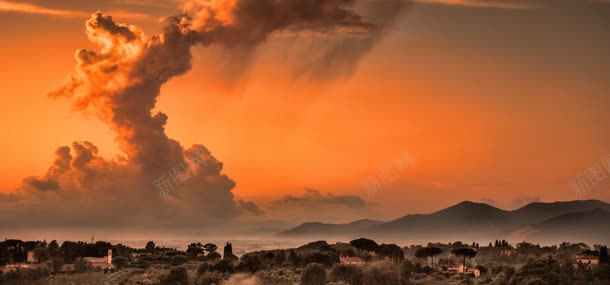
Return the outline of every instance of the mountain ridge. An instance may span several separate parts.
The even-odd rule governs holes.
[[[576,200],[571,201],[549,202],[534,202],[514,210],[503,210],[487,204],[468,201],[464,201],[428,214],[408,214],[387,222],[376,221],[373,223],[356,226],[348,226],[358,221],[346,224],[326,224],[306,223],[277,234],[278,237],[326,238],[343,236],[349,238],[364,236],[391,239],[428,240],[462,240],[469,239],[476,240],[492,238],[497,238],[503,234],[517,236],[513,234],[519,230],[523,231],[529,225],[534,232],[551,231],[540,224],[567,214],[584,213],[597,209],[602,212],[610,212],[610,204],[599,200]],[[610,219],[604,225],[603,221],[597,221],[596,226],[610,225]],[[533,237],[545,236],[539,233],[537,235],[529,234]],[[591,237],[595,235],[583,235]]]

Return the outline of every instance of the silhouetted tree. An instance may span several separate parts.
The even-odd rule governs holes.
[[[418,248],[415,253],[415,257],[426,260],[426,266],[428,266],[428,251],[427,253],[426,248]]]
[[[151,253],[154,252],[154,251],[156,247],[155,243],[152,241],[148,241],[146,244],[145,249],[146,251]]]
[[[382,244],[380,247],[380,251],[379,256],[383,258],[384,257],[388,257],[393,261],[397,262],[401,262],[404,258],[404,253],[402,249],[398,246],[394,244]]]
[[[215,251],[219,248],[214,244],[210,243],[208,243],[203,246],[203,247],[206,252],[208,252],[207,257],[210,260],[217,260],[221,258],[220,254]]]
[[[55,252],[55,251],[59,250],[59,246],[56,240],[54,240],[49,243],[48,247],[51,252]]]
[[[209,253],[213,252],[217,252],[215,251],[219,248],[215,245],[216,244],[208,243],[203,246],[204,250]]]
[[[366,251],[379,252],[380,248],[380,247],[375,241],[368,239],[364,238],[361,238],[350,241],[351,245],[358,249]]]
[[[432,269],[433,271],[434,269],[434,257],[442,253],[443,251],[443,250],[437,247],[429,247],[428,252],[429,250],[429,256],[431,257]]]
[[[469,248],[456,248],[451,251],[451,255],[452,254],[458,258],[462,262],[463,268],[463,274],[465,273],[466,269],[466,261],[469,259],[473,258],[477,255],[477,251],[475,249]]]
[[[603,246],[600,248],[599,255],[599,263],[602,264],[608,264],[609,262],[609,258],[608,253],[607,246]]]
[[[416,251],[415,256],[419,258],[426,259],[426,263],[427,267],[429,265],[428,260],[428,258],[431,258],[432,266],[432,271],[434,268],[434,256],[436,256],[442,253],[443,252],[441,248],[435,247],[424,247],[426,248],[421,248]]]
[[[202,244],[200,243],[192,243],[189,245],[188,246],[186,251],[187,255],[191,258],[196,258],[199,254],[203,254],[204,253],[204,249]]]
[[[37,246],[33,251],[35,260],[39,262],[43,262],[47,261],[50,257],[50,253],[48,248],[40,246]]]
[[[305,245],[299,247],[299,249],[317,250],[321,250],[324,248],[328,248],[329,246],[329,245],[326,241],[322,240],[319,241],[311,242]]]

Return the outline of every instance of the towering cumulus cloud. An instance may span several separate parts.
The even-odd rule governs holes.
[[[235,200],[231,191],[236,183],[222,173],[223,166],[202,144],[186,148],[165,134],[167,115],[161,112],[153,113],[162,85],[173,77],[183,74],[191,69],[191,49],[194,45],[252,48],[265,41],[273,32],[295,32],[308,31],[370,41],[378,38],[383,25],[363,18],[355,10],[355,0],[194,0],[182,2],[183,14],[164,19],[164,27],[158,35],[148,36],[138,27],[114,22],[110,15],[95,13],[86,23],[86,32],[90,40],[100,47],[96,51],[81,49],[76,52],[77,65],[68,82],[49,96],[56,98],[68,98],[76,109],[94,113],[116,133],[116,140],[124,154],[112,160],[107,160],[99,156],[97,147],[90,142],[74,142],[71,147],[62,147],[57,150],[55,161],[46,174],[25,179],[23,188],[8,196],[0,196],[0,201],[11,214],[0,216],[0,221],[6,224],[31,226],[36,225],[56,225],[85,226],[90,224],[114,226],[126,225],[195,226],[211,222],[211,218],[230,218],[241,213],[251,213],[256,206],[250,202]],[[402,7],[401,1],[395,0],[396,7]]]

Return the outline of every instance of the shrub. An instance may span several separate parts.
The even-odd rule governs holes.
[[[307,266],[307,267],[303,272],[301,276],[301,285],[326,285],[326,271],[323,266],[319,264],[314,263]]]
[[[0,284],[32,284],[39,280],[46,278],[51,274],[48,269],[44,267],[37,267],[35,268],[31,268],[19,269],[7,272],[0,276]]]
[[[232,273],[234,269],[233,263],[229,260],[220,260],[211,266],[210,267],[210,271],[216,272],[227,273]]]
[[[559,274],[561,270],[559,264],[554,260],[550,259],[548,260],[541,260],[531,261],[521,267],[519,271],[516,275],[516,280],[518,284],[534,284],[539,280],[543,280],[546,282],[541,284],[559,284],[560,280]]]
[[[54,257],[50,259],[51,265],[52,269],[53,267],[53,272],[60,272],[64,264],[64,260],[63,257]]]
[[[162,285],[188,285],[188,276],[187,271],[185,268],[181,267],[175,267],[171,269],[170,269],[169,273],[161,278],[160,283]]]
[[[246,272],[255,273],[263,269],[263,266],[261,260],[258,256],[254,255],[245,255],[239,263],[235,269],[239,272]]]
[[[129,262],[127,258],[123,256],[120,256],[112,259],[112,263],[116,268],[120,269],[124,268],[128,266]]]
[[[489,271],[488,270],[485,266],[481,265],[477,265],[475,268],[479,270],[481,274],[485,274]]]
[[[221,259],[222,257],[219,253],[215,252],[212,252],[208,253],[206,257],[208,261],[209,260],[214,261]]]
[[[176,256],[172,256],[170,262],[171,265],[176,266],[181,265],[189,261],[189,259],[187,256],[183,255],[174,255]]]
[[[279,270],[265,271],[259,271],[256,275],[259,280],[260,280],[260,284],[287,285],[299,284],[300,279],[300,275],[295,272],[291,270],[287,269],[277,269]]]
[[[200,276],[209,271],[210,267],[210,265],[206,262],[204,262],[199,265],[197,270],[197,274],[200,275]]]
[[[92,263],[87,260],[79,257],[74,260],[74,272],[79,273],[87,272],[93,268]]]
[[[401,279],[402,279],[404,284],[409,284],[409,281],[415,269],[415,266],[409,260],[405,260],[401,265],[400,269]]]
[[[397,265],[394,263],[386,261],[382,261],[371,264],[365,272],[363,285],[403,285],[404,283]]]
[[[353,285],[359,285],[363,284],[363,270],[359,267],[352,265],[334,264],[336,265],[332,268],[331,275],[331,281],[335,282],[342,281],[348,284]]]
[[[603,264],[599,266],[598,267],[595,272],[595,276],[601,280],[610,280],[610,265],[605,265]]]
[[[322,252],[314,252],[305,256],[305,263],[307,264],[314,263],[318,263],[323,265],[326,267],[331,267],[335,262],[336,257],[337,256],[332,253]]]
[[[199,277],[198,284],[201,285],[220,285],[223,279],[221,274],[212,272],[208,272],[203,275]]]

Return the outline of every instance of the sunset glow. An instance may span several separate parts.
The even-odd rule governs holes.
[[[164,203],[153,190],[153,181],[192,153],[205,153],[206,164],[197,170],[203,173],[168,200],[168,213],[178,208],[188,213],[204,201],[236,209],[226,217],[260,222],[281,220],[292,225],[304,221],[347,222],[363,218],[391,219],[410,213],[429,213],[465,200],[480,202],[511,210],[535,201],[561,201],[581,199],[610,200],[609,179],[589,184],[587,192],[575,192],[572,183],[596,164],[610,177],[610,111],[610,56],[609,23],[610,5],[603,1],[426,1],[402,2],[394,8],[371,11],[369,1],[359,1],[353,10],[329,5],[313,14],[284,13],[264,23],[240,1],[92,1],[0,1],[1,42],[0,92],[5,103],[0,105],[0,118],[5,122],[0,146],[4,163],[0,164],[0,191],[7,197],[24,195],[33,206],[46,199],[61,207],[49,191],[32,197],[29,183],[71,185],[73,191],[109,193],[69,197],[122,205],[107,195],[125,195],[125,205],[139,201],[141,192],[127,190],[145,186],[151,193],[139,206],[145,212]],[[307,209],[274,207],[274,202],[288,196],[303,197],[308,189],[314,189],[322,195],[360,197],[367,205],[329,214],[328,206],[316,213]],[[406,152],[415,163],[387,182],[379,176],[385,167]],[[263,215],[242,216],[239,201],[255,203]],[[364,182],[372,177],[383,186],[373,195],[367,192]],[[68,172],[56,182],[53,174],[64,166]],[[196,192],[206,184],[212,185],[207,195]],[[279,5],[274,11],[289,11],[292,7]],[[79,168],[77,157],[91,163]],[[88,215],[100,214],[102,210],[93,208]],[[356,35],[346,32],[356,29],[363,31]]]

